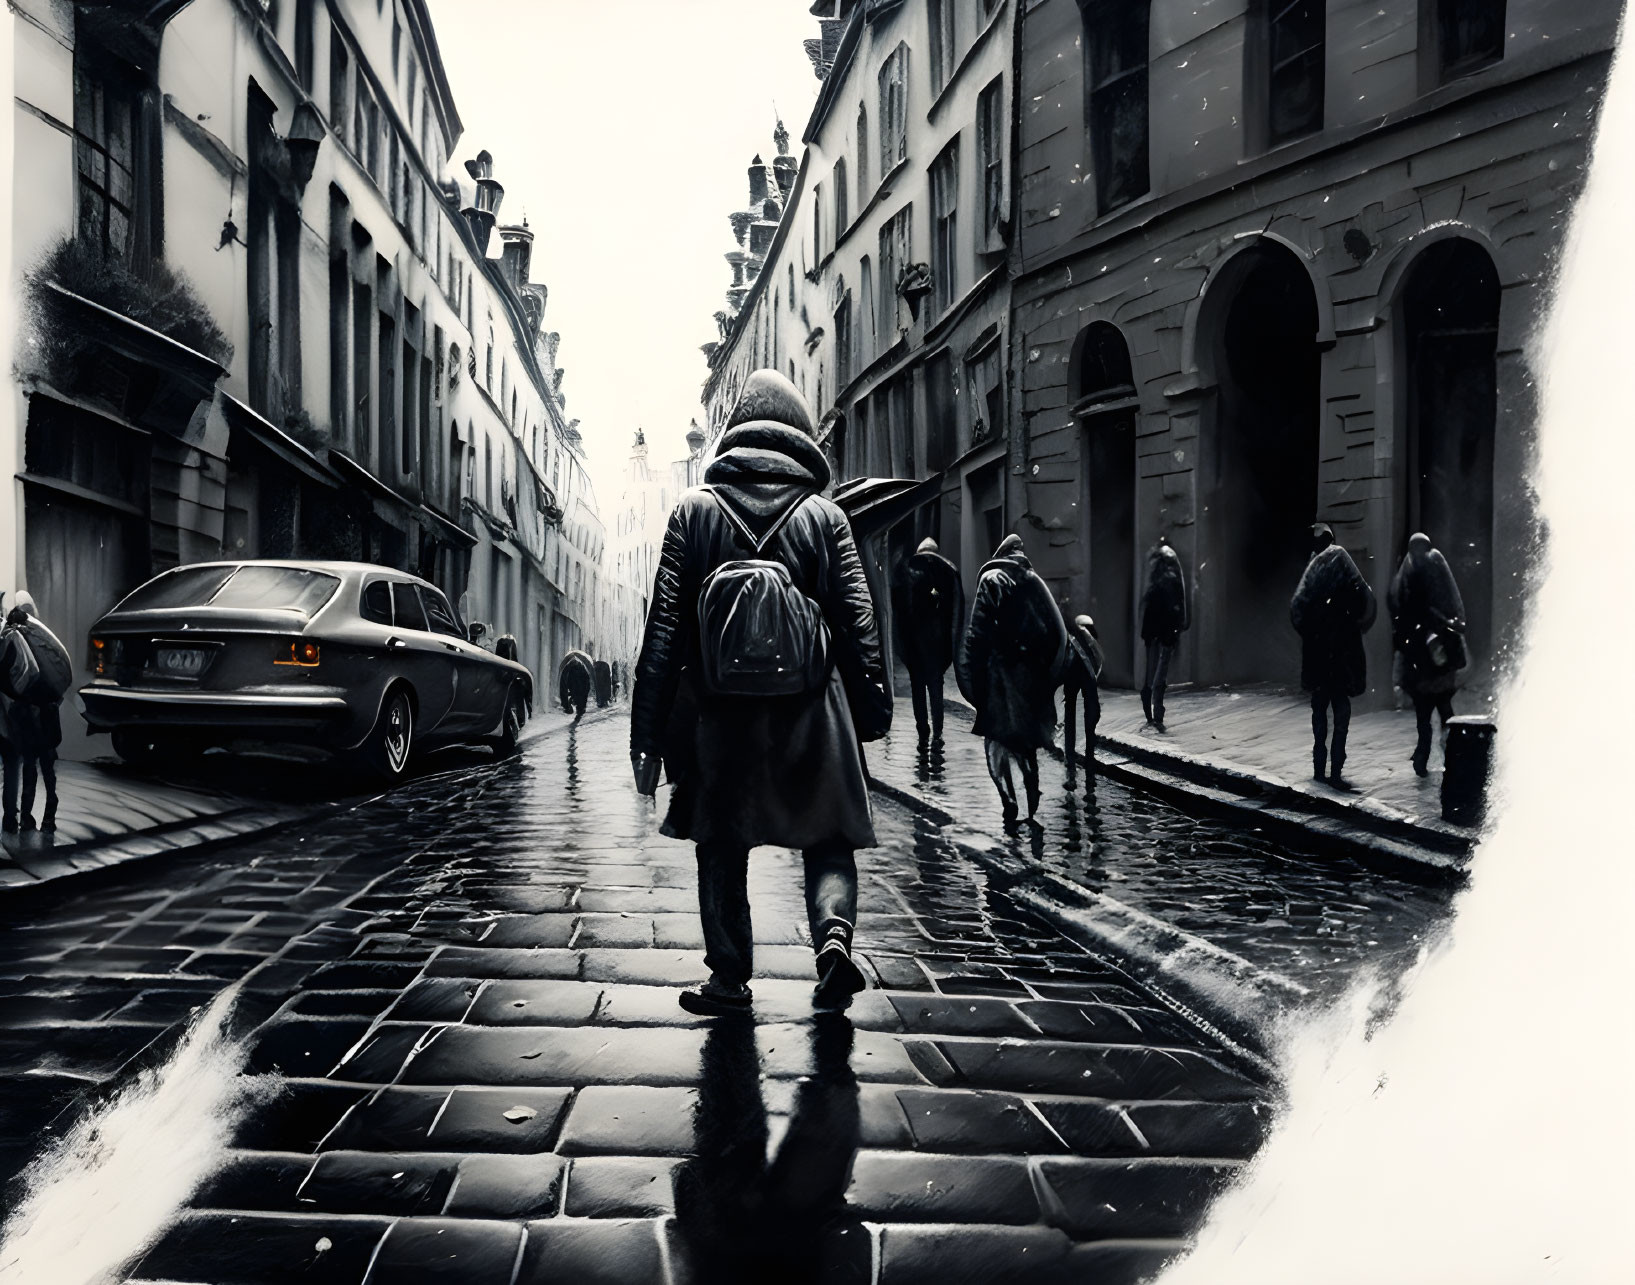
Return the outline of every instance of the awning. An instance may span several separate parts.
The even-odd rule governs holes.
[[[846,483],[833,493],[833,502],[848,514],[855,536],[860,539],[886,529],[902,518],[936,497],[942,482],[940,475],[924,479],[862,478]]]
[[[420,505],[400,494],[350,457],[332,449],[329,454],[329,461],[341,478],[371,498],[377,517],[389,523],[395,523],[406,517],[419,518]]]
[[[245,434],[257,442],[287,465],[312,480],[331,488],[338,488],[340,481],[336,471],[308,449],[246,405],[223,391],[219,396],[230,430]],[[332,460],[345,458],[331,454]]]
[[[477,536],[422,504],[418,509],[417,514],[423,527],[435,536],[453,545],[467,549],[474,547],[478,543]]]

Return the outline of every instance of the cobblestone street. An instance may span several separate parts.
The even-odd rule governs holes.
[[[144,1282],[833,1280],[838,1281],[1136,1280],[1178,1249],[1215,1190],[1259,1145],[1274,1094],[1255,1068],[1029,913],[926,820],[888,801],[876,809],[883,847],[863,854],[859,946],[872,983],[844,1017],[811,1014],[812,966],[794,857],[766,851],[752,861],[757,977],[754,1022],[701,1022],[676,1007],[676,988],[703,976],[690,847],[657,837],[655,813],[630,790],[622,717],[543,737],[512,762],[430,778],[275,840],[147,868],[9,915],[0,972],[6,1172],[25,1163],[44,1119],[111,1077],[187,1011],[242,977],[253,1071],[280,1077],[283,1091],[242,1119],[232,1153],[131,1276]]]

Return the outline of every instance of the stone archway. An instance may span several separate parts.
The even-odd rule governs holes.
[[[1200,497],[1204,541],[1198,554],[1198,612],[1215,616],[1198,659],[1198,677],[1213,682],[1294,681],[1299,672],[1299,642],[1288,622],[1288,604],[1310,553],[1310,530],[1317,508],[1321,386],[1318,302],[1309,273],[1299,258],[1282,244],[1264,238],[1231,257],[1211,283],[1200,311],[1198,339],[1200,373],[1215,389]]]
[[[1080,538],[1084,562],[1081,609],[1094,617],[1106,657],[1103,685],[1133,687],[1135,683],[1136,631],[1136,496],[1137,474],[1136,433],[1136,393],[1127,341],[1115,325],[1097,320],[1083,329],[1074,345],[1072,365],[1082,464]]]

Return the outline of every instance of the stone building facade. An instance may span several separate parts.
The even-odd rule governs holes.
[[[1181,676],[1201,683],[1294,682],[1300,665],[1286,610],[1316,519],[1329,522],[1382,598],[1411,532],[1424,529],[1447,554],[1464,590],[1478,675],[1486,676],[1514,644],[1536,537],[1529,487],[1535,405],[1525,348],[1541,316],[1571,204],[1579,188],[1621,6],[1608,0],[1392,0],[1283,6],[1232,0],[1141,3],[1031,0],[1020,25],[1019,189],[1011,363],[1017,385],[1007,512],[1023,523],[1036,564],[1065,601],[1098,617],[1115,683],[1133,678],[1143,554],[1160,535],[1170,536],[1190,575],[1194,623],[1177,659]],[[1377,626],[1368,639],[1374,699],[1390,694],[1390,629]]]
[[[492,639],[510,633],[536,672],[582,638],[567,563],[599,573],[594,498],[583,478],[582,440],[565,415],[555,335],[543,333],[545,290],[530,281],[531,232],[497,225],[503,189],[485,152],[450,172],[462,127],[422,0],[204,0],[136,6],[21,0],[5,16],[15,53],[12,286],[24,301],[11,402],[0,436],[16,477],[0,561],[63,637],[79,644],[93,620],[148,575],[182,562],[221,557],[361,558],[414,571],[439,584]],[[69,718],[70,753],[96,752]]]

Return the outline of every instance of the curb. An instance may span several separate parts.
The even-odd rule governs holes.
[[[1083,946],[1111,954],[1121,968],[1184,1017],[1210,1031],[1269,1074],[1274,1074],[1275,1032],[1291,1010],[1311,1001],[1314,992],[1299,982],[1270,971],[1106,895],[1090,891],[1019,858],[953,835],[943,836],[962,853],[1005,879],[1004,892]],[[870,776],[870,788],[894,802],[943,826],[959,826],[960,820],[915,795]]]

